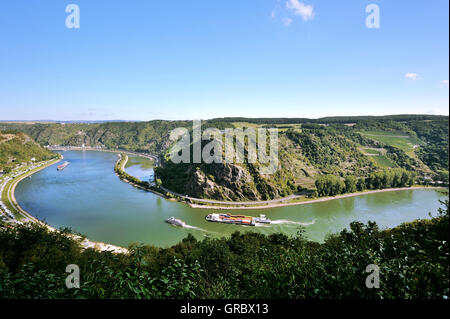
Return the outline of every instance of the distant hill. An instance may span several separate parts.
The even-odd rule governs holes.
[[[54,153],[43,148],[31,138],[25,134],[20,132],[16,132],[0,131],[0,171],[6,171],[23,162],[29,162],[33,157],[37,161],[41,161],[50,159],[56,156]]]
[[[433,121],[442,120],[448,121],[449,117],[440,115],[412,114],[404,114],[402,115],[369,116],[346,116],[324,117],[316,119],[300,118],[253,118],[235,117],[217,118],[208,120],[214,122],[244,122],[258,124],[285,124],[308,123],[315,123],[319,124],[330,123],[357,123],[376,120],[401,122],[404,121],[433,120]]]
[[[14,130],[26,133],[41,145],[81,146],[83,144],[87,146],[102,146],[112,149],[124,149],[136,151],[159,153],[168,147],[169,139],[169,132],[173,129],[180,126],[188,127],[192,125],[189,121],[152,121],[150,122],[118,122],[96,123],[73,123],[69,124],[51,123],[42,124],[42,123],[33,124],[19,123],[0,123],[0,130],[5,129]]]
[[[306,188],[312,190],[319,176],[332,175],[343,181],[346,177],[354,176],[358,181],[369,178],[374,172],[402,169],[417,175],[421,181],[448,181],[448,156],[449,134],[448,116],[418,115],[392,115],[385,116],[330,117],[319,119],[291,119],[275,118],[271,119],[221,118],[203,121],[202,128],[215,127],[221,130],[231,127],[277,127],[279,131],[279,155],[280,165],[276,175],[263,175],[260,163],[226,164],[175,164],[164,159],[172,143],[169,139],[170,131],[178,127],[192,128],[192,121],[167,121],[159,120],[144,122],[75,123],[64,124],[56,123],[37,124],[15,123],[0,123],[0,128],[25,132],[41,145],[82,146],[101,146],[111,149],[122,149],[157,154],[164,160],[157,172],[165,187],[177,192],[197,197],[231,200],[258,200],[271,199],[290,195]]]
[[[140,122],[138,121],[114,120],[0,120],[0,123],[15,123],[34,124],[38,124],[59,123],[65,123],[63,124],[72,123],[98,123],[119,122]]]
[[[397,184],[391,182],[394,172],[399,173],[401,169],[418,176],[417,182],[436,179],[448,184],[448,121],[440,121],[420,120],[396,122],[385,120],[366,120],[351,126],[338,123],[323,124],[307,123],[290,126],[279,126],[279,168],[275,175],[264,175],[260,163],[226,164],[175,164],[167,160],[162,167],[157,169],[157,173],[161,178],[164,186],[181,194],[188,194],[195,197],[237,201],[242,200],[266,200],[289,196],[305,189],[315,189],[317,179],[324,175],[334,175],[344,183],[345,179],[354,180],[355,186],[347,185],[347,189],[357,190],[356,183],[360,189],[379,187],[392,187]],[[233,125],[246,125],[239,121]],[[411,174],[404,178],[412,179]]]

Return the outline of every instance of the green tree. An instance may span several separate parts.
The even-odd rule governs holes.
[[[350,175],[345,178],[345,192],[350,193],[352,193],[356,191],[357,189],[357,178],[354,176]]]

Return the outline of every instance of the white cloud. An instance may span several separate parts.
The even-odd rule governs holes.
[[[288,18],[283,18],[283,23],[286,27],[290,25],[293,21],[292,19]]]
[[[449,88],[449,80],[442,80],[440,83],[440,87],[443,88]]]
[[[418,74],[414,73],[407,73],[406,72],[405,77],[410,79],[413,80],[417,80],[418,78]]]
[[[302,17],[304,21],[312,20],[314,17],[315,13],[313,7],[310,5],[306,5],[298,0],[288,0],[286,3],[286,8],[292,11],[293,11],[294,14]]]

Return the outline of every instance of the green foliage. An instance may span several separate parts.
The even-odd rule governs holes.
[[[288,196],[304,188],[312,189],[317,178],[322,175],[334,175],[341,179],[351,176],[358,177],[356,190],[388,187],[385,181],[379,181],[379,176],[371,175],[384,168],[402,168],[418,175],[417,182],[425,184],[447,184],[448,177],[443,172],[448,171],[448,116],[414,115],[396,115],[391,116],[330,117],[318,119],[303,119],[269,118],[265,119],[223,118],[209,120],[202,123],[203,128],[214,127],[222,129],[233,127],[236,122],[249,126],[282,127],[279,132],[279,164],[277,172],[269,176],[263,174],[261,170],[262,164],[246,162],[238,165],[208,164],[173,164],[165,156],[172,143],[169,139],[169,132],[176,127],[186,127],[191,132],[192,123],[187,121],[114,122],[110,123],[70,124],[40,124],[0,123],[0,128],[25,132],[41,144],[101,146],[115,150],[120,149],[154,153],[163,158],[162,166],[154,169],[163,186],[173,191],[195,197],[234,201],[249,200],[266,200]],[[356,189],[353,184],[346,186],[344,192]],[[135,183],[145,187],[145,182],[131,180]],[[339,182],[336,182],[337,191],[342,192]],[[370,150],[375,148],[384,150],[381,152]],[[362,185],[368,178],[371,183]]]
[[[379,189],[395,187],[411,187],[414,183],[416,174],[413,172],[405,170],[406,169],[397,168],[395,169],[391,169],[379,171],[373,173],[368,176],[365,181],[365,185],[367,189]]]
[[[366,190],[366,186],[365,181],[363,178],[359,178],[356,185],[357,191],[362,191]]]
[[[332,123],[356,123],[360,124],[369,123],[383,123],[385,122],[396,123],[400,125],[405,121],[420,121],[443,120],[448,120],[448,116],[430,115],[389,115],[385,116],[349,116],[329,117],[325,117],[317,119],[299,118],[255,118],[233,117],[219,118],[212,120],[223,123],[244,122],[256,124],[284,124],[307,123],[323,124]]]
[[[156,120],[148,122],[113,122],[101,123],[51,124],[33,124],[7,123],[9,124],[0,123],[0,128],[11,129],[21,131],[29,135],[35,140],[42,145],[81,146],[82,144],[93,147],[98,146],[104,146],[110,149],[121,149],[135,151],[159,153],[167,148],[169,137],[169,132],[176,127],[191,127],[192,123],[188,121],[166,121]]]
[[[354,221],[347,230],[331,236],[322,244],[305,240],[301,227],[297,236],[291,237],[282,234],[234,233],[230,238],[197,240],[191,235],[175,246],[168,248],[158,248],[151,246],[130,245],[128,254],[116,254],[89,249],[83,250],[79,242],[60,233],[51,232],[42,226],[30,225],[0,228],[0,298],[265,298],[310,298],[314,299],[355,298],[423,298],[442,299],[449,295],[449,220],[447,199],[435,218],[406,223],[392,229],[382,230],[373,222],[366,224]],[[65,284],[65,267],[70,263],[80,266],[80,289],[66,289]],[[380,289],[368,289],[364,283],[368,274],[364,271],[369,264],[377,264],[380,269]]]
[[[449,171],[447,170],[439,170],[436,175],[435,180],[438,181],[442,182],[444,185],[448,186],[449,184]]]
[[[420,159],[434,171],[444,170],[448,171],[449,165],[449,134],[448,119],[444,121],[436,121],[432,123],[428,122],[415,122],[411,123],[411,127],[417,132],[417,136],[424,140],[427,143],[418,149],[417,153]]]
[[[333,196],[345,193],[351,193],[357,191],[362,191],[368,189],[374,190],[379,189],[402,187],[409,187],[414,184],[416,175],[414,173],[401,168],[396,168],[394,169],[389,169],[381,170],[371,173],[366,179],[362,178],[358,179],[354,176],[349,175],[343,180],[336,176],[332,175],[323,175],[318,177],[315,183],[316,188],[319,196]]]
[[[0,169],[3,169],[5,173],[7,173],[18,164],[25,162],[29,162],[34,156],[36,162],[48,160],[56,157],[57,155],[43,148],[39,145],[32,141],[29,137],[22,133],[4,132],[0,132]]]
[[[344,193],[346,188],[345,182],[336,176],[332,175],[324,175],[318,177],[315,183],[317,191],[319,196],[333,196]]]
[[[267,200],[279,197],[287,196],[297,191],[297,185],[295,185],[293,175],[288,168],[282,166],[274,174],[264,176],[261,169],[263,164],[258,162],[254,163],[248,163],[248,156],[244,156],[244,163],[193,163],[193,147],[191,143],[191,163],[174,163],[166,157],[161,166],[155,169],[156,174],[162,180],[163,186],[177,193],[183,194],[187,194],[193,197],[232,201],[251,200]],[[281,152],[281,159],[287,153]],[[203,141],[203,147],[208,142]],[[247,153],[247,144],[244,149]]]
[[[356,192],[357,190],[357,178],[353,176],[350,175],[346,177],[344,181],[345,185],[345,192],[348,193]]]
[[[373,163],[358,150],[358,146],[353,139],[357,138],[356,134],[351,133],[347,130],[342,128],[328,127],[319,126],[318,128],[310,128],[306,129],[304,124],[301,132],[290,130],[286,132],[287,137],[300,147],[302,154],[307,158],[308,162],[321,171],[325,173],[343,176],[349,173],[355,174],[359,176],[364,175],[372,169]]]
[[[250,177],[244,174],[238,174],[243,180],[234,182],[224,181],[223,177],[229,170],[226,165],[214,164],[174,164],[168,161],[157,171],[165,187],[177,192],[197,197],[226,200],[251,200],[270,199],[289,195],[303,188],[303,182],[308,183],[308,189],[318,182],[323,184],[320,175],[333,175],[338,178],[327,177],[328,181],[318,189],[318,195],[347,193],[359,190],[410,186],[416,181],[423,183],[425,176],[432,175],[435,181],[441,182],[445,185],[447,167],[431,172],[414,153],[414,149],[420,156],[423,147],[431,151],[430,145],[436,142],[444,148],[448,146],[448,135],[444,128],[449,126],[440,117],[398,116],[397,117],[375,118],[345,118],[349,122],[356,122],[355,126],[342,126],[343,121],[332,121],[326,126],[313,121],[309,122],[301,121],[301,130],[287,126],[287,131],[280,131],[279,170],[269,178],[262,177],[258,169],[258,163],[241,165],[244,171],[249,173]],[[447,163],[444,152],[433,151],[434,157],[428,156],[427,165],[438,169]],[[383,153],[376,151],[377,156],[364,155],[360,150],[362,147],[382,149]],[[212,193],[206,190],[212,183],[217,191]],[[386,144],[382,142],[391,139],[396,143]],[[368,132],[373,135],[361,135],[359,131]],[[256,120],[247,123],[268,123]],[[427,126],[431,127],[429,133],[423,129]],[[221,124],[225,123],[230,119],[221,119]],[[389,168],[394,173],[389,173],[385,168]],[[414,175],[423,176],[415,180]],[[341,179],[347,184],[342,187]],[[321,187],[329,187],[323,191]],[[399,171],[400,168],[409,172]]]
[[[121,153],[121,157],[120,158],[116,163],[114,169],[116,173],[121,179],[131,183],[140,187],[146,190],[151,190],[159,193],[159,188],[161,185],[161,180],[159,179],[156,180],[156,187],[150,186],[150,182],[140,180],[140,179],[130,175],[123,170],[122,167],[125,161],[128,157],[125,153]]]

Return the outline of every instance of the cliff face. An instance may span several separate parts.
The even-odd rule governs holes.
[[[186,184],[185,189],[188,194],[192,194],[198,197],[231,200],[239,200],[245,198],[253,200],[259,199],[260,195],[255,189],[253,179],[249,172],[237,165],[233,164],[214,164],[214,167],[210,167],[207,174],[201,167],[196,167],[190,173]]]
[[[287,159],[285,150],[281,150],[281,158],[286,160],[282,163],[278,163],[278,170],[273,174],[268,175],[263,165],[257,162],[255,163],[218,163],[206,164],[182,163],[176,164],[167,158],[162,167],[157,168],[156,172],[165,187],[178,193],[186,194],[192,197],[231,201],[244,201],[267,200],[287,196],[297,191],[298,187],[295,184],[295,179],[290,170],[292,166]]]
[[[162,177],[167,187],[177,192],[195,197],[231,201],[260,200],[264,200],[279,197],[279,188],[270,179],[263,176],[258,170],[253,167],[249,169],[248,164],[244,165],[223,163],[224,164],[197,165],[187,165],[184,173],[180,174],[184,176],[183,181],[177,180],[171,184],[167,178]],[[167,168],[157,170],[163,175]]]

